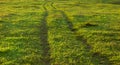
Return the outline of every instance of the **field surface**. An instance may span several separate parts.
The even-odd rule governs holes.
[[[87,0],[60,0],[56,1],[52,0],[47,1],[41,0],[0,0],[0,65],[120,65],[120,7],[119,3],[120,3],[118,0]]]

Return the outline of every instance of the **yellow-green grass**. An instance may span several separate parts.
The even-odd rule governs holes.
[[[0,65],[42,65],[43,63],[43,61],[41,60],[43,57],[43,50],[41,44],[42,44],[40,38],[40,26],[43,16],[43,9],[39,4],[42,4],[40,3],[39,2],[38,5],[33,4],[38,2],[31,1],[30,3],[26,2],[22,2],[22,4],[19,0],[18,2],[10,1],[11,2],[4,1],[4,4],[0,4]],[[33,2],[35,3],[32,3]]]
[[[8,0],[3,0],[1,1],[0,2],[0,65],[47,65],[45,64],[52,65],[120,65],[120,36],[120,13],[120,5],[107,3],[108,1],[104,3],[103,3],[99,0],[98,4],[96,1],[92,0],[89,4],[87,0],[82,0],[78,2],[78,0],[74,1],[54,1],[28,0],[30,1],[22,0],[19,1],[17,0],[12,1]]]

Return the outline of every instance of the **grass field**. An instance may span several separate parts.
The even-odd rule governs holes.
[[[51,1],[35,0],[11,0],[13,1],[7,0],[0,0],[0,65],[120,65],[120,8],[119,1],[117,0],[72,0]]]

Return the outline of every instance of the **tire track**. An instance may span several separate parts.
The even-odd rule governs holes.
[[[54,7],[54,2],[51,2],[50,6],[54,9],[56,9],[56,7]]]
[[[64,11],[59,10],[55,10],[59,12],[60,12],[66,21],[67,25],[68,23],[68,29],[69,27],[70,31],[75,32],[75,28],[74,30],[73,25],[72,23],[69,19],[67,15],[66,15]]]
[[[65,13],[65,12],[60,10],[56,10],[56,8],[52,5],[55,3],[51,3],[51,7],[56,11],[60,12],[63,16],[65,18],[67,25],[68,23],[68,29],[69,27],[70,31],[76,35],[76,31],[78,30],[74,29],[74,28],[72,23],[68,17]],[[86,51],[86,52],[90,52],[92,49],[92,47],[87,43],[87,39],[83,38],[85,37],[81,35],[77,36],[76,37],[76,41],[81,41],[85,47]],[[100,54],[96,54],[94,52],[92,57],[95,58],[97,58],[99,60],[99,64],[107,64],[108,65],[110,63],[107,63],[108,61],[107,57]],[[100,58],[97,57],[98,55],[99,57]],[[93,60],[93,62],[94,62],[94,61]]]
[[[65,19],[68,25],[68,27],[72,33],[74,33],[76,35],[76,31],[78,30],[74,29],[74,28],[72,23],[68,17],[65,13],[64,11],[59,10],[60,13],[61,11],[61,13]],[[89,52],[91,48],[91,46],[87,43],[87,39],[86,39],[82,36],[76,36],[76,39],[78,41],[82,41],[82,43],[86,46],[86,50],[87,48]]]
[[[92,58],[95,59],[97,58],[97,61],[99,61],[98,64],[101,65],[112,65],[109,60],[108,57],[98,52],[94,53],[93,52]],[[93,62],[95,62],[94,60]]]
[[[76,35],[76,31],[78,30],[74,29],[74,28],[72,23],[64,11],[60,10],[57,10],[55,6],[54,8],[54,2],[51,2],[50,6],[54,9],[53,10],[61,13],[65,20],[68,25],[68,27],[73,34]],[[78,35],[80,36],[76,36],[76,41],[81,41],[85,47],[86,51],[86,52],[90,52],[92,49],[91,44],[90,46],[87,42],[87,38],[86,40],[83,35]],[[106,56],[104,56],[100,54],[93,53],[92,57],[95,58],[97,58],[99,60],[99,64],[101,65],[104,64],[109,65],[111,64],[106,62],[110,62],[109,61]],[[94,61],[93,60],[93,62],[94,62]]]
[[[48,11],[45,5],[48,3],[46,1],[43,5],[44,12],[42,21],[40,27],[40,38],[43,51],[42,58],[43,56],[42,60],[44,65],[50,65],[50,50],[49,52],[50,49],[48,41],[48,34],[47,21]]]
[[[91,57],[96,58],[99,60],[99,64],[101,65],[106,64],[107,65],[111,65],[109,62],[108,58],[105,56],[99,53],[97,54],[93,53],[93,56]],[[86,52],[90,52],[92,49],[91,44],[90,46],[87,42],[87,38],[86,40],[83,35],[78,35],[80,36],[76,36],[76,41],[81,41],[85,47],[86,51]],[[73,34],[76,35],[76,31],[78,30],[74,29],[74,28],[72,23],[68,17],[65,13],[64,11],[58,10],[57,11],[61,12],[61,13],[65,19],[67,24],[68,24],[68,27]],[[93,62],[94,62],[94,61],[93,60]]]

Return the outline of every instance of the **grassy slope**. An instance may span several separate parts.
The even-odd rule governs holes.
[[[42,59],[43,55],[43,51],[40,40],[40,28],[39,28],[43,17],[42,15],[44,14],[43,11],[40,10],[43,9],[39,6],[31,5],[33,1],[29,3],[25,2],[10,2],[5,1],[4,4],[0,4],[1,11],[0,12],[0,65],[32,65],[39,65],[43,63],[41,59]],[[34,2],[34,4],[36,4],[40,5],[41,3]]]
[[[115,64],[113,65],[118,65],[120,64],[119,55],[119,50],[118,48],[120,47],[119,42],[120,44],[120,39],[119,34],[120,36],[119,30],[120,32],[119,24],[120,26],[119,21],[120,17],[119,10],[120,10],[119,5],[107,4],[79,4],[69,3],[65,2],[65,4],[63,3],[60,4],[64,4],[61,6],[61,5],[59,6],[60,3],[57,3],[56,6],[56,8],[65,11],[68,16],[70,20],[73,24],[73,29],[75,29],[75,35],[77,36],[77,40],[86,41],[84,44],[91,47],[89,51],[91,54],[93,63],[90,60],[90,64],[93,64],[94,64],[95,61],[97,64],[94,65],[100,64],[105,65]]]
[[[1,1],[0,5],[0,64],[3,65],[46,65],[46,63],[50,63],[53,65],[119,65],[120,63],[120,52],[119,54],[120,48],[119,50],[120,44],[120,32],[119,34],[120,28],[120,13],[119,15],[120,10],[119,5],[109,4],[96,4],[86,4],[89,2],[86,0],[82,0],[80,1],[85,3],[80,3],[76,1],[54,1],[54,3],[50,2],[37,1],[31,0],[29,2],[24,0],[20,1],[3,1],[5,0]],[[93,3],[95,3],[95,0],[89,1]]]

